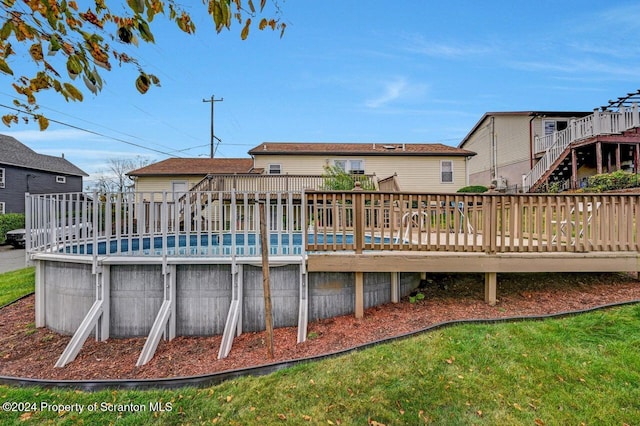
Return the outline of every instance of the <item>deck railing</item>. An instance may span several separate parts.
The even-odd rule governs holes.
[[[636,127],[640,126],[640,112],[636,103],[629,107],[621,107],[618,112],[594,110],[593,114],[570,122],[567,128],[539,138],[535,138],[534,147],[536,153],[544,152],[544,154],[524,179],[523,184],[527,189],[535,185],[544,174],[562,154],[571,143],[599,135],[614,134],[619,134]]]
[[[572,252],[595,251],[640,251],[640,198],[636,195],[609,195],[591,194],[559,195],[487,194],[479,195],[355,192],[314,192],[306,194],[310,235],[307,239],[307,250],[312,252],[350,250],[357,252],[382,250],[399,251],[450,251],[495,253],[502,252]]]
[[[627,194],[580,194],[558,195],[518,194],[432,194],[365,191],[316,191],[308,193],[216,192],[199,193],[195,204],[185,204],[183,212],[173,193],[82,194],[26,195],[27,248],[30,253],[44,252],[73,255],[112,256],[180,256],[203,257],[260,256],[259,219],[258,202],[266,203],[270,250],[272,256],[303,255],[309,252],[345,251],[439,251],[496,253],[527,252],[640,251],[640,196]]]
[[[332,189],[332,177],[321,175],[300,175],[278,174],[271,175],[265,174],[233,174],[223,175],[219,174],[213,175],[213,174],[206,177],[192,188],[191,191],[222,191],[253,192],[258,191],[267,192],[298,192],[306,190],[327,190]],[[359,175],[355,174],[351,176],[355,181],[359,182],[365,187],[376,187],[377,182],[374,175]]]
[[[180,195],[169,192],[156,193],[152,192],[102,194],[70,193],[66,194],[26,195],[27,248],[30,253],[41,252],[87,255],[158,256],[260,256],[259,221],[259,201],[267,205],[266,224],[270,234],[270,254],[275,255],[287,255],[300,254],[303,248],[304,210],[300,205],[301,193],[294,192],[282,193],[213,191],[197,194],[194,203],[179,203]]]

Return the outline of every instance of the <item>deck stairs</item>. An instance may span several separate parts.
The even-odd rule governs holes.
[[[527,192],[535,192],[539,190],[544,182],[551,176],[557,177],[559,181],[565,180],[566,176],[570,175],[571,159],[570,155],[572,146],[592,138],[605,135],[621,135],[636,131],[640,126],[640,113],[637,102],[624,102],[633,96],[637,96],[640,91],[615,101],[611,101],[609,106],[594,110],[593,114],[571,121],[566,129],[555,132],[542,138],[536,138],[535,145],[535,151],[544,153],[534,167],[524,178],[523,185]],[[578,158],[578,163],[582,160]]]

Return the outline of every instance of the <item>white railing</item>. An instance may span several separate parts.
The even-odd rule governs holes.
[[[79,193],[26,195],[26,246],[29,253],[45,252],[75,255],[111,256],[261,256],[260,236],[259,203],[266,203],[266,218],[271,256],[301,254],[304,246],[304,211],[300,202],[303,196],[300,192],[279,193],[222,191],[198,193],[193,203],[179,203],[180,194],[162,192],[93,194]]]
[[[640,118],[638,105],[634,103],[630,108],[623,107],[617,112],[594,110],[593,114],[576,120],[572,120],[567,128],[541,138],[536,138],[534,145],[535,152],[545,152],[543,156],[526,176],[523,181],[524,188],[528,190],[535,185],[538,181],[560,157],[570,144],[581,140],[599,135],[618,134],[636,127],[640,126]]]

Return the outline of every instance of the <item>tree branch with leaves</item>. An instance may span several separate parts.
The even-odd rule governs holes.
[[[122,12],[117,13],[108,7],[106,0],[94,0],[90,7],[79,6],[76,1],[58,0],[0,0],[0,12],[3,16],[0,29],[0,73],[12,78],[12,86],[19,97],[13,102],[17,112],[4,115],[1,120],[8,126],[19,121],[19,114],[27,122],[34,118],[42,131],[48,127],[48,120],[39,111],[37,96],[41,91],[52,90],[63,96],[66,101],[83,101],[84,97],[78,81],[93,94],[98,94],[103,88],[102,72],[112,70],[112,64],[133,66],[138,71],[134,86],[142,95],[152,87],[161,85],[158,77],[145,71],[136,59],[123,51],[121,47],[155,42],[152,27],[155,18],[162,17],[174,22],[181,31],[187,34],[195,34],[196,28],[190,15],[173,0],[129,0],[125,2],[109,1],[112,5],[122,6]],[[217,34],[236,25],[241,26],[240,37],[246,39],[255,19],[259,30],[271,29],[283,35],[286,25],[281,19],[281,12],[277,0],[269,0],[273,7],[266,11],[267,0],[260,0],[256,8],[253,0],[202,0],[203,6],[211,17]],[[29,71],[16,72],[18,67]]]

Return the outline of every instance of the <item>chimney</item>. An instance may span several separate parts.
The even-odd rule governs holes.
[[[61,158],[65,159],[64,158],[64,153],[62,153],[61,156]]]

